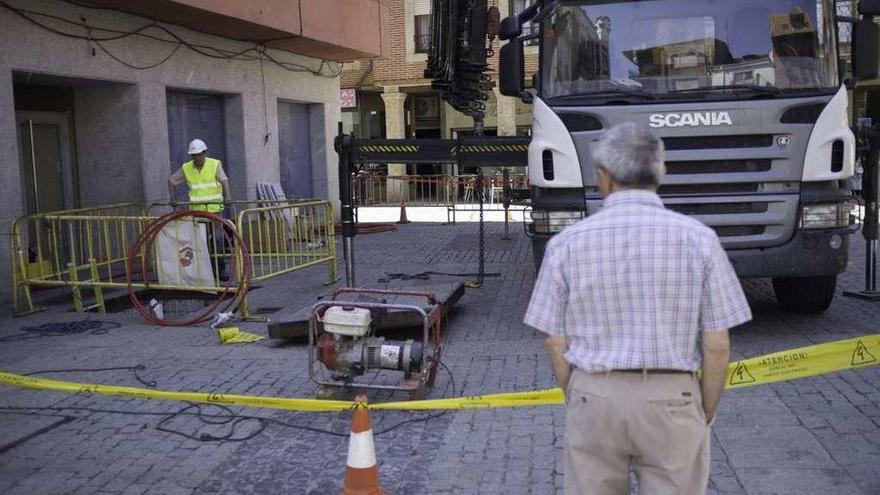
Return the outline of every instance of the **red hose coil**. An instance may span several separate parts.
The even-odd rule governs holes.
[[[216,312],[226,312],[237,302],[244,301],[247,295],[250,277],[250,260],[249,253],[242,237],[234,225],[230,229],[234,238],[230,238],[229,232],[222,226],[232,223],[218,215],[202,211],[175,211],[150,222],[129,249],[126,264],[126,275],[129,295],[133,308],[149,322],[156,325],[177,327],[197,325],[211,320]],[[158,318],[152,312],[137,296],[133,282],[134,264],[142,249],[147,253],[153,253],[153,244],[157,235],[168,223],[186,217],[207,219],[222,232],[227,245],[232,244],[240,256],[234,258],[235,273],[236,277],[231,277],[221,289],[216,300],[193,318],[179,321]],[[232,291],[232,278],[240,280],[232,298],[220,307]],[[145,255],[142,266],[145,282],[149,256]]]

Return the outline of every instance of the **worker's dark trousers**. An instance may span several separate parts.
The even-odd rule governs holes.
[[[233,255],[233,248],[234,231],[232,226],[225,222],[222,227],[212,223],[207,230],[207,238],[208,248],[211,255],[211,259],[212,271],[218,279],[223,280],[228,279],[229,275],[226,271],[226,260]],[[222,232],[225,231],[226,235]]]

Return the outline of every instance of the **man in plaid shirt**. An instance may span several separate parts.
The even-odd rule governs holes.
[[[704,494],[708,480],[710,427],[723,389],[730,352],[728,329],[751,320],[751,313],[736,275],[714,231],[698,221],[665,209],[656,191],[665,173],[663,143],[646,128],[628,122],[607,130],[594,148],[593,157],[599,189],[605,198],[601,211],[564,230],[550,241],[523,322],[547,334],[546,345],[558,383],[567,393],[566,494],[626,494],[630,465],[634,469],[644,494]]]

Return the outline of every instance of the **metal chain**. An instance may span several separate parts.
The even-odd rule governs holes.
[[[480,168],[478,174],[479,219],[479,234],[478,281],[477,279],[478,284],[482,285],[485,272],[485,257],[484,224],[484,202],[483,204],[484,178],[482,168]]]

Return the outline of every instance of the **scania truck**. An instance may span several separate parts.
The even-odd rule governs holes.
[[[499,82],[501,93],[533,103],[533,127],[528,159],[531,190],[533,252],[538,267],[550,236],[601,208],[590,149],[603,130],[628,120],[648,126],[665,142],[667,174],[658,192],[668,208],[699,219],[716,231],[740,277],[769,277],[781,306],[797,312],[822,312],[834,298],[837,277],[847,267],[852,199],[846,181],[854,175],[855,139],[850,127],[848,77],[876,78],[878,37],[872,14],[880,14],[880,2],[859,1],[861,17],[838,17],[834,0],[577,0],[539,0],[502,22],[500,37],[510,41],[502,47]],[[524,43],[538,44],[539,66],[532,88],[525,89]],[[852,68],[844,67],[840,52],[851,47]]]

